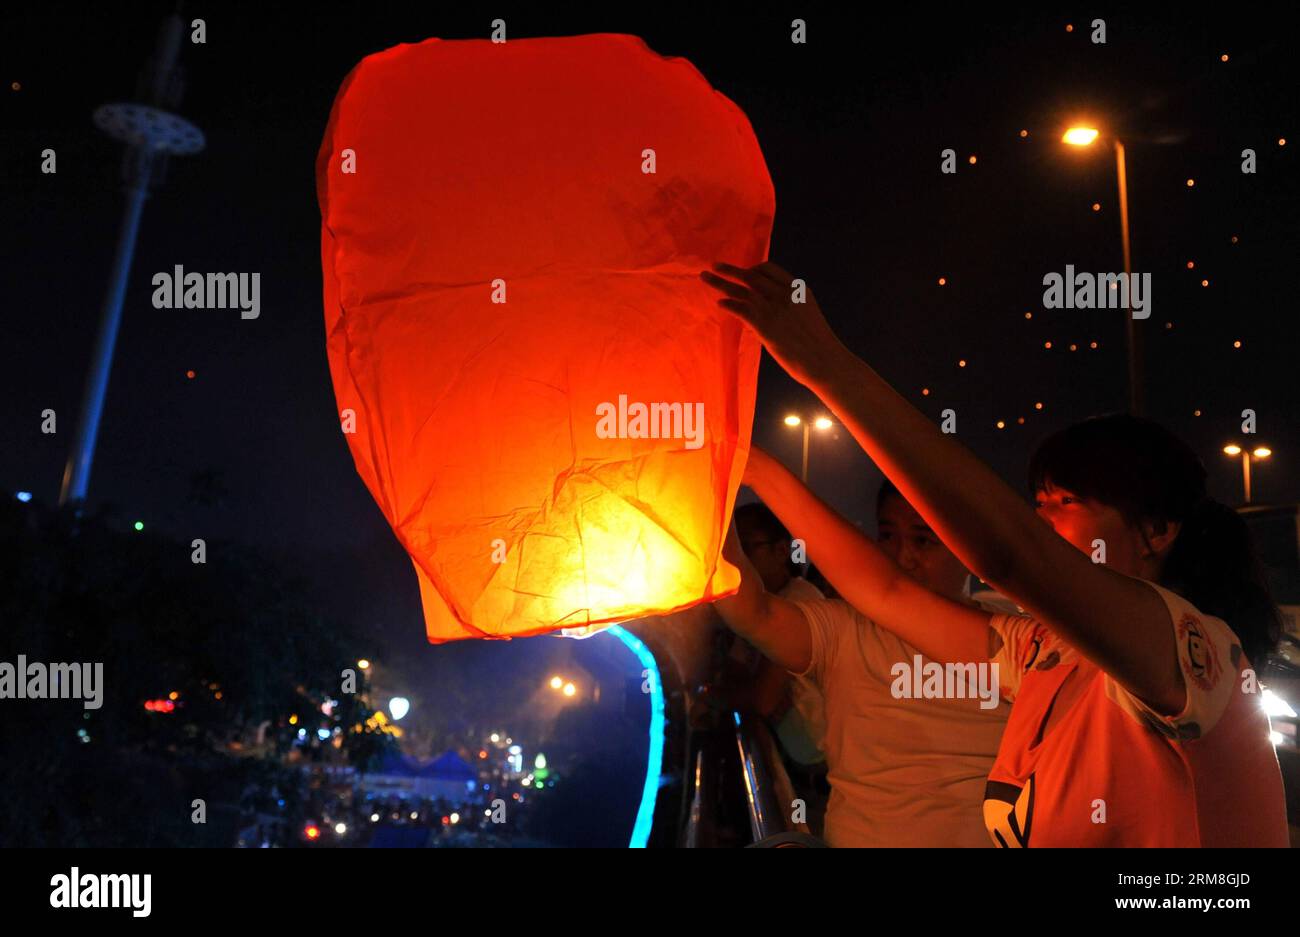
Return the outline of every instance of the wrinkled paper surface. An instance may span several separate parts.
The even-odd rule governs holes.
[[[716,260],[748,266],[765,260],[775,206],[771,181],[748,119],[684,59],[661,57],[631,35],[592,35],[561,38],[422,42],[401,45],[366,58],[346,77],[335,101],[317,163],[328,359],[341,417],[355,413],[355,432],[344,434],[360,474],[415,564],[430,641],[527,635],[599,625],[681,609],[735,591],[740,575],[719,554],[749,446],[760,347],[753,333],[723,311],[697,274]],[[597,406],[618,403],[622,394],[628,402],[703,404],[702,446],[691,449],[683,438],[599,438]],[[646,149],[655,151],[656,173],[643,173]],[[356,172],[342,172],[350,149]]]

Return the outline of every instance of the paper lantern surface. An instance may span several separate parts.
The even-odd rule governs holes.
[[[740,576],[719,554],[748,449],[760,348],[754,334],[722,311],[697,274],[717,259],[748,266],[765,260],[774,211],[772,184],[748,119],[683,59],[660,57],[631,35],[592,35],[493,42],[430,40],[368,56],[349,74],[337,95],[317,162],[327,352],[343,427],[359,473],[415,564],[430,641],[519,636],[601,625],[680,609],[735,591]]]

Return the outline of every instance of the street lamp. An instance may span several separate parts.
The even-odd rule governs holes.
[[[819,416],[810,421],[797,415],[791,414],[784,418],[785,425],[792,427],[802,426],[803,430],[802,465],[801,478],[806,486],[808,478],[810,427],[814,427],[819,430],[826,430],[834,425],[832,420],[824,416]]]
[[[1124,292],[1125,302],[1129,404],[1130,411],[1134,416],[1141,415],[1143,404],[1141,381],[1139,335],[1132,315],[1131,302],[1132,278],[1126,172],[1125,148],[1121,140],[1116,136],[1113,140],[1116,157],[1122,246],[1126,285]],[[1100,138],[1100,131],[1093,127],[1075,126],[1067,129],[1062,136],[1062,143],[1078,147],[1089,146]]]
[[[1228,444],[1223,447],[1223,452],[1232,458],[1240,455],[1242,464],[1244,503],[1248,504],[1252,501],[1251,488],[1251,463],[1252,459],[1259,461],[1269,458],[1272,454],[1271,448],[1260,446],[1250,450],[1236,444]]]

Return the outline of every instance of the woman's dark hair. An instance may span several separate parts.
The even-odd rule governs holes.
[[[893,483],[888,478],[884,478],[877,492],[876,499],[876,512],[878,517],[887,499],[892,497],[896,497],[906,502],[902,497],[901,493]]]
[[[1123,413],[1091,418],[1052,435],[1037,449],[1028,468],[1031,494],[1051,485],[1116,508],[1129,523],[1172,521],[1182,525],[1162,570],[1160,585],[1177,592],[1206,614],[1221,618],[1235,631],[1253,667],[1261,668],[1280,635],[1281,621],[1248,527],[1235,510],[1207,496],[1205,468],[1194,452],[1179,438],[1155,422]]]
[[[736,507],[733,514],[738,533],[743,531],[757,533],[776,543],[791,542],[793,537],[770,508],[760,502],[752,502]],[[802,571],[801,567],[790,558],[786,565],[791,576],[798,576]]]

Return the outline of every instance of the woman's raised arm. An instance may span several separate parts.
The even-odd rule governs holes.
[[[916,409],[837,339],[810,292],[799,302],[792,301],[791,275],[770,262],[747,270],[722,263],[701,278],[724,295],[719,304],[754,328],[771,354],[791,375],[815,392],[848,428],[860,445],[951,550],[973,572],[1012,598],[1137,696],[1164,713],[1177,713],[1186,697],[1168,613],[1161,597],[1145,583],[1095,564],[1035,516],[1034,511],[988,467]]]

